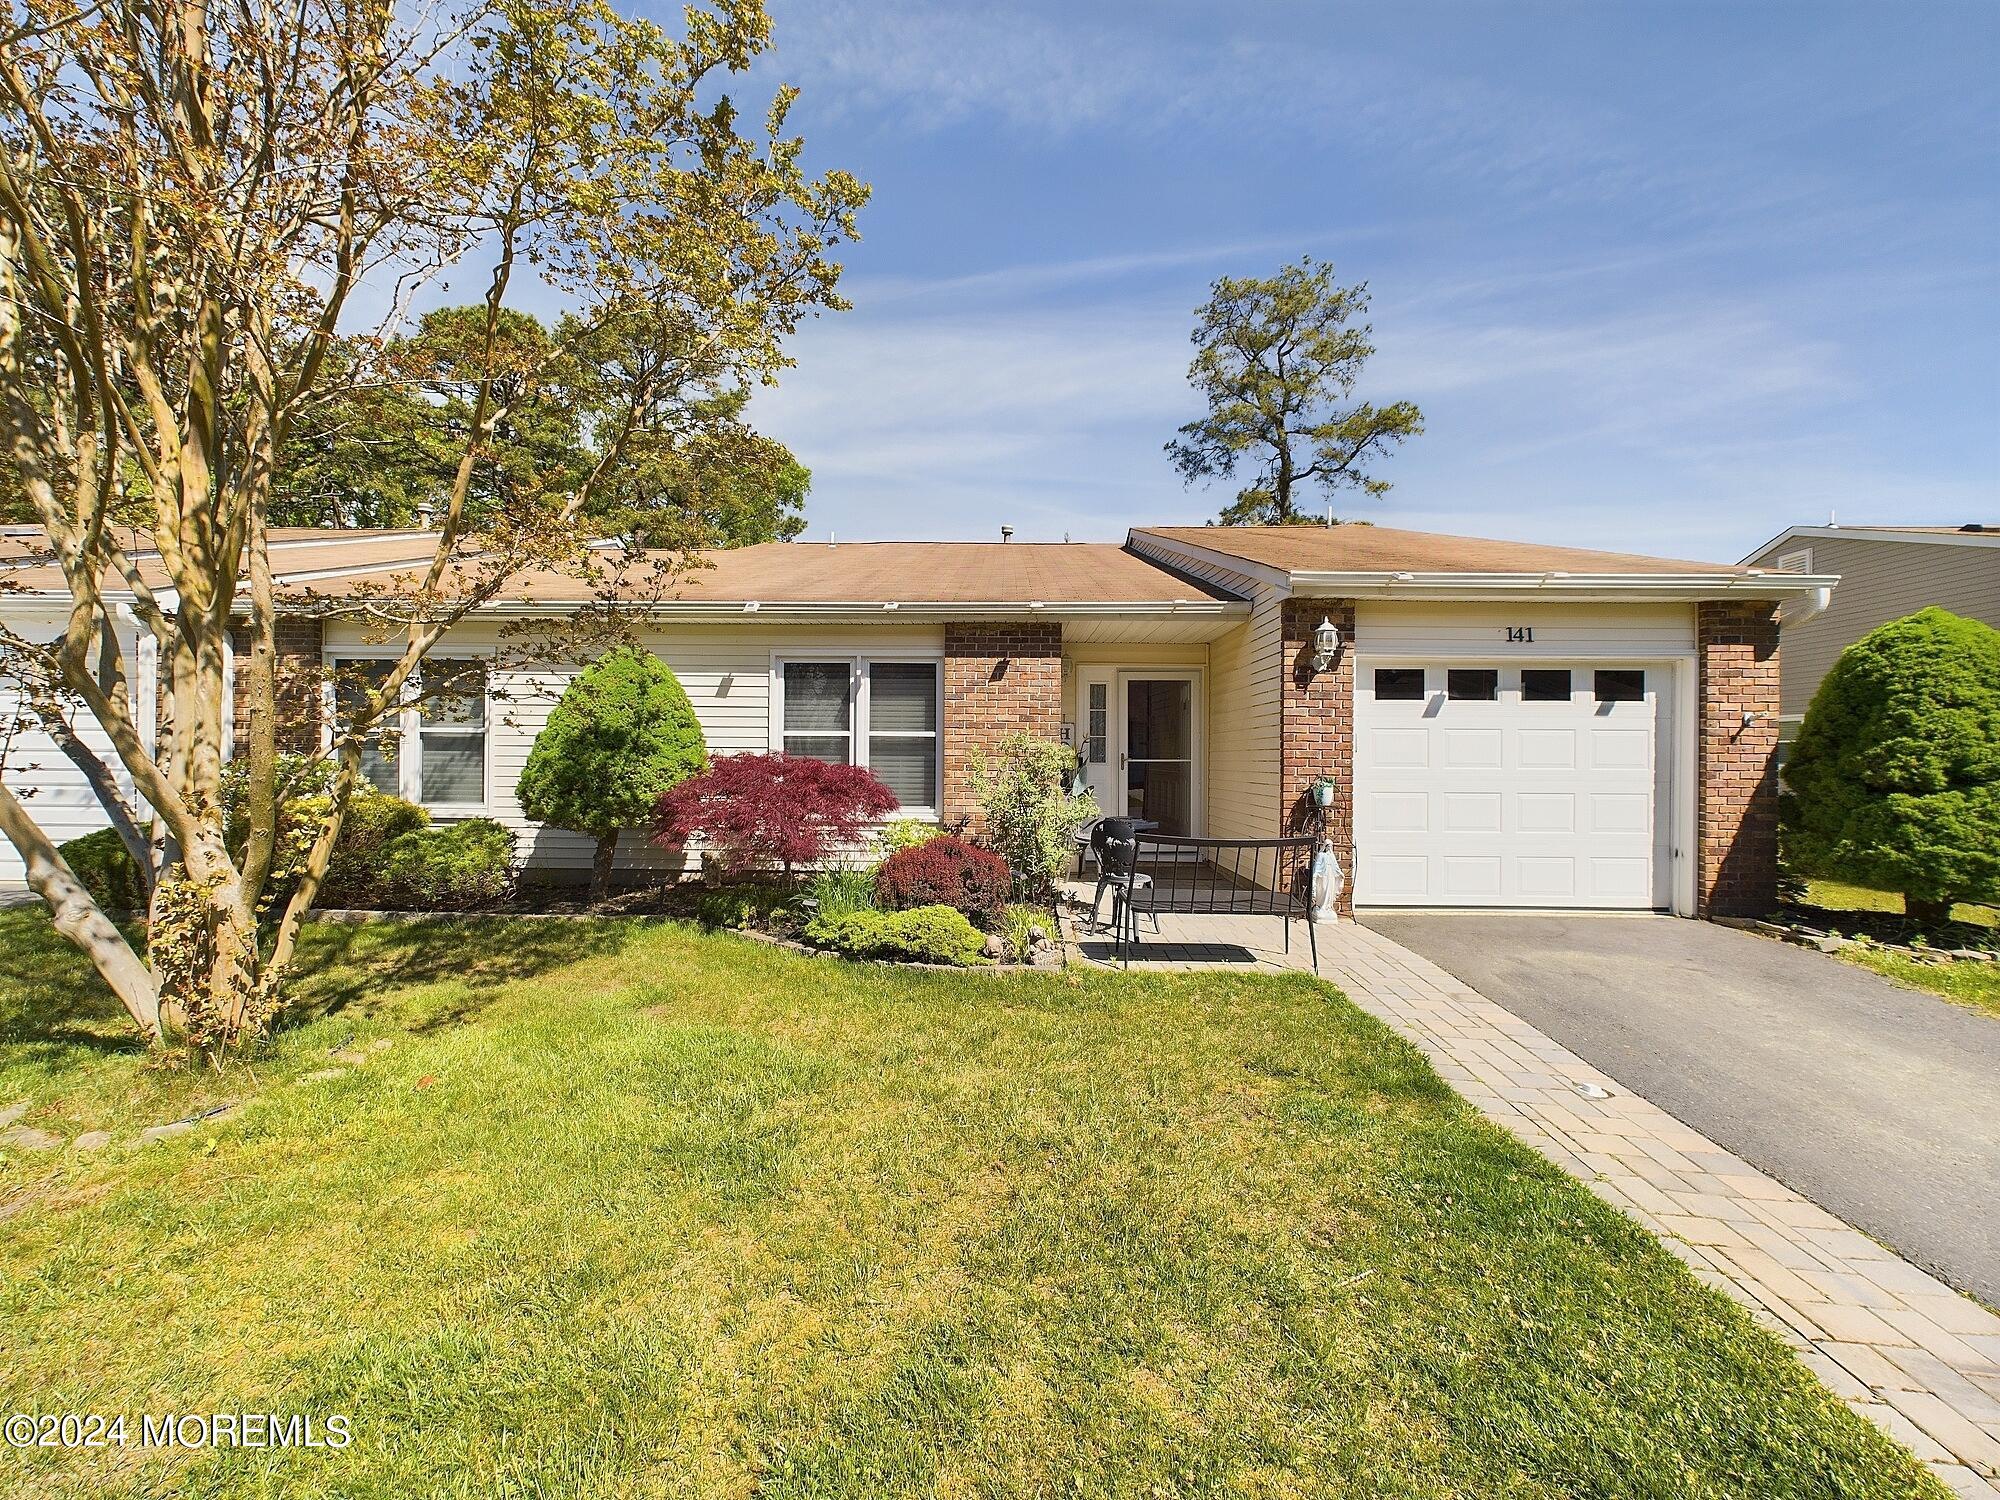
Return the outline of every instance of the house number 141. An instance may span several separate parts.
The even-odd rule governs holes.
[[[1506,630],[1506,641],[1511,644],[1533,643],[1534,633],[1533,627],[1525,626],[1508,626]]]

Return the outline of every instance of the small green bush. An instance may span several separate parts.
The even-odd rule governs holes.
[[[771,884],[748,883],[739,885],[702,889],[696,898],[694,916],[699,925],[709,929],[732,930],[760,924],[785,905],[789,898],[787,890]]]
[[[804,896],[815,904],[816,915],[823,917],[844,915],[852,912],[876,909],[877,903],[873,878],[863,870],[829,870],[816,875],[806,886]]]
[[[383,848],[378,871],[383,900],[399,910],[465,910],[488,906],[505,898],[512,884],[515,835],[503,825],[491,819],[472,819],[403,833]]]
[[[899,817],[889,819],[875,834],[878,851],[877,864],[906,849],[918,847],[942,836],[944,831],[940,825],[917,818]]]
[[[116,830],[107,828],[70,840],[59,847],[61,855],[99,906],[108,911],[140,911],[146,906],[139,870]]]
[[[2000,901],[2000,631],[1933,606],[1877,628],[1846,649],[1815,693],[1785,768],[1781,812],[1783,852],[1792,872],[1901,892],[1911,918],[1927,926],[1942,926],[1954,901]]]
[[[969,772],[987,821],[986,842],[1008,863],[1017,896],[1038,897],[1048,895],[1075,854],[1074,835],[1099,812],[1088,791],[1070,789],[1078,760],[1070,747],[1017,733],[1003,737],[990,756],[975,748],[969,759]]]
[[[888,958],[968,967],[983,962],[984,937],[961,912],[946,906],[929,906],[899,912],[855,911],[831,918],[820,916],[807,926],[806,937],[814,943],[852,957]]]
[[[422,807],[365,785],[355,789],[317,899],[322,907],[369,906],[383,899],[383,860],[389,847],[403,837],[429,828],[429,814]],[[330,804],[325,797],[308,797],[287,802],[281,826],[309,829],[315,837]],[[288,896],[292,882],[288,878],[283,885]]]

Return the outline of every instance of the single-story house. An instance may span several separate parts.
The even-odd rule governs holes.
[[[968,813],[967,756],[1015,729],[1073,742],[1098,805],[1196,835],[1250,839],[1316,829],[1312,787],[1333,782],[1323,824],[1352,874],[1348,900],[1365,905],[1647,909],[1694,915],[1761,909],[1773,896],[1780,624],[1824,605],[1831,576],[1348,525],[1335,527],[1135,527],[1122,543],[789,542],[716,553],[646,610],[641,636],[681,677],[716,754],[777,749],[868,764],[916,814],[952,819]],[[513,796],[518,772],[570,669],[498,662],[494,655],[516,621],[576,610],[589,591],[571,577],[534,575],[452,632],[436,657],[493,661],[488,702],[405,723],[401,752],[369,760],[370,775],[447,817],[493,816],[518,830],[529,866],[582,873],[591,853],[584,838],[527,821]],[[331,603],[357,583],[395,578],[429,556],[426,533],[281,531],[272,542],[280,582]],[[314,670],[386,654],[366,620],[336,613],[284,621],[280,652]],[[65,835],[92,824],[88,795],[52,746],[21,741],[8,756],[7,775],[29,777]],[[16,623],[53,630],[66,602],[59,577],[18,545],[0,606]],[[318,702],[275,705],[294,741],[324,733]],[[635,832],[620,852],[629,869],[666,858]],[[154,653],[122,623],[143,677]],[[19,861],[3,852],[0,879],[20,879]]]
[[[1791,742],[1823,678],[1847,646],[1882,624],[1934,605],[2000,628],[2000,525],[1922,526],[1828,526],[1792,526],[1749,554],[1743,565],[1775,571],[1839,575],[1841,586],[1824,611],[1788,627],[1781,673],[1781,744]]]

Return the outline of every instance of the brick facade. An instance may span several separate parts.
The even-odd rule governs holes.
[[[310,753],[319,749],[323,673],[322,650],[322,622],[316,618],[280,617],[275,628],[275,676],[276,740],[279,751]],[[249,697],[249,640],[247,627],[238,626],[231,629],[231,644],[234,655],[233,714],[234,754],[247,752],[247,735],[252,716],[264,710]]]
[[[1774,603],[1767,601],[1708,601],[1697,605],[1698,699],[1696,901],[1700,916],[1762,914],[1775,902],[1777,875],[1777,781],[1775,759],[1779,730],[1779,630]],[[1757,716],[1746,724],[1745,712]]]
[[[1005,734],[1024,732],[1052,742],[1060,737],[1063,712],[1062,630],[1059,622],[948,623],[944,628],[943,701],[942,715],[944,779],[941,814],[948,821],[976,815],[967,762],[973,749],[991,749]]]
[[[1338,910],[1351,916],[1353,883],[1353,731],[1355,607],[1351,600],[1295,599],[1284,602],[1282,615],[1281,814],[1284,830],[1290,834],[1318,832],[1318,817],[1308,795],[1313,782],[1330,775],[1337,783],[1336,798],[1326,814],[1326,827],[1346,876]],[[1327,670],[1315,671],[1313,633],[1323,618],[1337,626],[1344,644]]]

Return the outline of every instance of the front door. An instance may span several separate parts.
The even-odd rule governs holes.
[[[1121,674],[1118,686],[1120,701],[1120,783],[1123,795],[1115,812],[1155,823],[1160,833],[1187,836],[1195,832],[1195,679],[1193,674],[1138,674]]]

